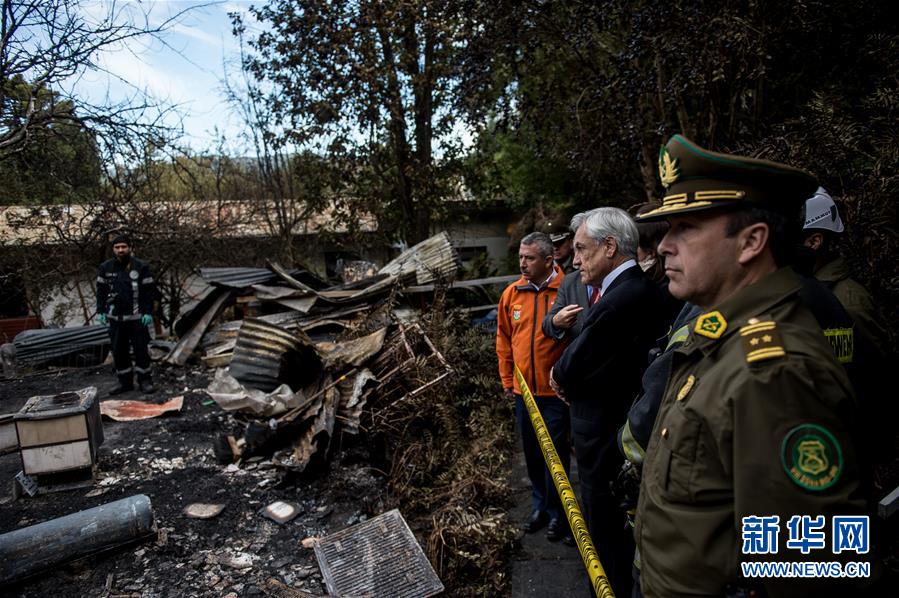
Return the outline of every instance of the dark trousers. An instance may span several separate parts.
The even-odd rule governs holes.
[[[515,406],[517,421],[521,433],[522,443],[528,475],[532,486],[533,509],[541,512],[545,512],[552,518],[565,518],[563,508],[537,439],[528,413],[521,396],[516,395]],[[557,397],[535,397],[537,405],[566,473],[570,471],[570,421],[568,407]]]
[[[625,514],[613,497],[609,487],[620,468],[622,461],[615,439],[616,427],[594,417],[587,406],[576,403],[572,405],[571,423],[580,480],[581,506],[589,532],[616,596],[630,596],[633,581],[631,572],[635,546],[631,529],[627,524]]]
[[[147,327],[142,325],[139,320],[119,321],[111,320],[109,328],[115,369],[120,382],[124,386],[131,386],[133,382],[132,372],[136,372],[138,381],[150,380],[151,376],[150,363],[150,358],[148,350],[149,334]],[[135,363],[133,367],[129,348],[133,348],[135,359]]]

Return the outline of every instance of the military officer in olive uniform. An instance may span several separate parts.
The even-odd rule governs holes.
[[[800,207],[818,186],[814,177],[800,170],[770,162],[709,152],[676,134],[660,152],[660,176],[667,191],[662,206],[637,218],[641,220],[667,219],[671,227],[658,249],[665,256],[671,294],[702,308],[682,346],[674,351],[664,396],[646,452],[636,518],[635,538],[642,557],[642,590],[645,596],[738,595],[744,590],[762,588],[771,595],[807,595],[815,580],[742,577],[740,562],[751,560],[792,561],[841,560],[828,549],[808,554],[786,548],[787,524],[793,515],[826,516],[828,542],[832,515],[857,515],[862,509],[853,419],[855,400],[847,375],[835,357],[816,320],[799,298],[800,280],[786,264],[798,234]],[[779,516],[779,551],[765,555],[742,555],[743,517]],[[828,580],[826,590],[836,587]]]

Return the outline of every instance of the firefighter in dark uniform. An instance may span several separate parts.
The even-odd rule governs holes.
[[[119,385],[109,393],[113,395],[133,390],[133,372],[136,372],[140,390],[147,394],[155,391],[152,381],[148,348],[149,338],[148,326],[152,325],[152,307],[155,296],[155,287],[148,263],[131,256],[131,239],[125,235],[118,235],[112,242],[114,258],[103,262],[99,268],[97,282],[97,308],[98,318],[101,323],[109,326],[114,362]],[[136,361],[133,367],[130,353],[132,347]]]
[[[781,164],[710,152],[677,135],[660,152],[660,177],[667,190],[662,207],[637,217],[641,220],[668,219],[671,227],[660,245],[673,296],[696,304],[702,310],[690,326],[681,346],[673,350],[668,380],[643,461],[643,472],[637,508],[635,537],[641,557],[643,594],[648,597],[688,595],[747,595],[755,589],[772,596],[814,595],[847,589],[837,580],[743,577],[742,561],[843,561],[847,555],[826,550],[809,554],[785,547],[787,522],[800,515],[825,519],[829,527],[834,515],[860,516],[864,508],[857,450],[856,399],[848,378],[815,319],[800,297],[802,282],[785,264],[799,229],[799,209],[818,184],[813,176]],[[761,554],[740,541],[749,522],[761,517],[781,522],[781,542],[771,554]],[[850,554],[854,560],[867,560],[864,555]]]

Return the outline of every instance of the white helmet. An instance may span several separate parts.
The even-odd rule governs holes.
[[[814,229],[827,230],[836,233],[843,233],[844,227],[836,205],[832,198],[823,187],[819,187],[815,194],[805,202],[805,220],[803,230]]]

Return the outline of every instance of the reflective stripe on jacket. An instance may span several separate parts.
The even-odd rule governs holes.
[[[139,259],[132,257],[124,264],[115,259],[107,260],[99,266],[97,281],[97,313],[104,313],[111,317],[121,319],[137,319],[143,314],[152,314],[152,306],[156,291],[154,281],[147,263]]]

